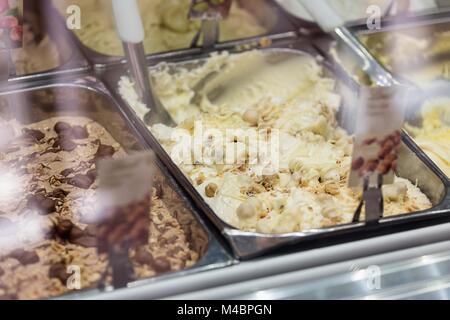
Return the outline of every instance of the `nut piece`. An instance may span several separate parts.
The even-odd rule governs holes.
[[[255,216],[257,212],[260,207],[260,202],[258,199],[254,198],[249,198],[249,199],[245,201],[237,208],[236,212],[239,218],[242,219],[249,219]]]
[[[325,192],[331,195],[338,195],[339,193],[339,188],[340,188],[338,183],[334,182],[330,182],[325,185]]]
[[[213,183],[209,183],[205,188],[205,193],[207,197],[212,198],[216,196],[218,188],[217,184]]]
[[[322,176],[322,180],[325,181],[330,181],[339,182],[341,178],[339,173],[336,169],[332,169],[328,171]]]
[[[407,187],[405,183],[401,182],[399,182],[392,184],[388,185],[384,185],[382,188],[383,196],[387,199],[393,201],[397,201],[402,198],[406,196],[407,191]]]
[[[251,125],[253,126],[257,126],[259,122],[260,115],[258,111],[254,109],[247,109],[243,115],[243,120],[247,122]]]

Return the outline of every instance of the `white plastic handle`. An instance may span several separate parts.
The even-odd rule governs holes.
[[[331,32],[336,28],[340,27],[344,25],[344,21],[334,9],[330,5],[327,0],[298,0],[303,7],[313,16],[316,21],[325,32]]]
[[[117,31],[121,40],[125,42],[134,43],[134,44],[139,43],[144,41],[145,35],[143,24],[141,19],[140,12],[136,0],[112,0],[113,9],[116,25]]]

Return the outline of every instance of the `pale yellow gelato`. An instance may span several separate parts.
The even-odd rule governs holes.
[[[147,53],[153,53],[185,48],[189,47],[192,40],[200,27],[200,22],[188,20],[190,0],[138,0],[146,35],[144,46]],[[111,1],[107,0],[55,0],[54,4],[65,17],[67,6],[75,4],[81,8],[81,29],[74,31],[84,45],[95,51],[106,55],[117,56],[123,55],[122,43],[117,35],[112,10]],[[228,18],[220,23],[220,41],[225,41],[261,35],[265,34],[268,30],[257,18],[234,1]],[[267,16],[267,22],[273,21],[277,17]],[[264,0],[255,0],[260,2]]]
[[[450,79],[450,33],[448,25],[417,28],[400,31],[396,31],[384,32],[361,37],[361,40],[375,57],[385,66],[390,70],[418,84],[426,84],[438,78],[445,78]]]
[[[335,115],[340,106],[341,98],[334,92],[335,80],[325,76],[322,67],[311,56],[292,54],[288,56],[275,55],[275,59],[268,58],[262,51],[252,51],[237,55],[215,54],[203,64],[193,70],[181,69],[174,73],[164,64],[152,73],[155,89],[162,102],[178,124],[176,129],[160,123],[150,129],[212,209],[222,220],[239,229],[264,233],[284,233],[295,232],[350,222],[362,195],[347,186],[353,144],[352,137],[337,125]],[[384,187],[386,216],[429,208],[432,204],[419,189],[408,180],[396,178],[395,183]],[[215,70],[219,70],[228,81],[213,98],[204,96],[198,105],[191,102],[194,95],[193,89],[199,80]],[[140,117],[148,111],[140,102],[129,79],[124,77],[119,84],[119,91]],[[233,79],[233,70],[245,69],[246,78]],[[251,61],[265,62],[262,68],[247,67]]]
[[[450,98],[437,98],[426,102],[422,109],[422,124],[421,128],[407,125],[407,130],[414,138],[417,143],[425,152],[442,170],[450,178]]]

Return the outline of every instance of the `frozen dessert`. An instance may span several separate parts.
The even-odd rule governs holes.
[[[60,65],[61,59],[57,46],[50,38],[48,34],[42,35],[33,32],[31,25],[27,23],[24,24],[23,44],[22,48],[14,49],[12,53],[12,60],[15,66],[16,72],[17,75],[21,75],[46,71],[56,68]]]
[[[96,161],[100,159],[124,157],[126,152],[101,125],[85,117],[55,117],[36,123],[24,125],[15,120],[1,121],[0,166],[1,181],[0,188],[0,299],[32,299],[56,296],[78,289],[95,287],[106,270],[108,261],[106,255],[98,253],[94,225],[90,224],[90,217],[94,214],[96,190],[98,186]],[[190,236],[206,237],[200,233],[193,234],[193,218],[188,217],[181,201],[170,188],[164,184],[162,177],[156,177],[152,198],[152,207],[149,213],[150,223],[150,235],[147,243],[131,253],[135,273],[139,279],[192,266],[199,258],[201,248],[191,248]],[[107,281],[111,280],[108,274]]]
[[[435,98],[426,102],[421,109],[422,123],[420,127],[416,127],[412,125],[407,125],[406,129],[413,137],[416,142],[421,148],[442,170],[450,178],[450,98]]]
[[[425,84],[439,78],[450,78],[450,60],[448,59],[450,52],[450,34],[447,24],[430,27],[417,28],[400,31],[383,32],[369,35],[361,36],[361,41],[380,62],[390,70],[418,84]]]
[[[146,35],[144,46],[147,53],[153,53],[167,51],[189,47],[200,26],[199,21],[193,22],[188,20],[190,0],[138,0]],[[79,6],[83,15],[81,29],[74,31],[83,44],[94,51],[107,55],[118,56],[123,55],[122,43],[117,35],[110,0],[55,0],[54,4],[64,16],[67,6],[75,4]],[[249,12],[241,7],[238,1],[234,1],[228,19],[220,22],[220,41],[224,41],[262,35],[269,31]],[[267,17],[266,21],[270,21],[272,17]]]
[[[251,51],[236,55],[225,53],[215,54],[194,69],[177,68],[176,72],[166,63],[151,72],[156,92],[164,105],[178,125],[175,129],[162,124],[155,124],[150,130],[185,174],[212,209],[223,221],[242,230],[276,234],[302,231],[350,222],[362,195],[347,186],[353,145],[352,138],[337,123],[335,116],[342,98],[334,92],[335,81],[325,75],[324,71],[314,58],[306,55],[279,53],[268,55],[261,51]],[[394,184],[384,187],[386,216],[430,208],[431,204],[427,197],[410,181],[397,177]],[[130,79],[123,77],[119,84],[119,92],[140,117],[148,111],[137,97]],[[226,81],[226,85],[218,85],[211,95],[207,93],[200,99],[194,99],[194,91],[200,80],[211,75],[217,70]],[[235,70],[241,70],[239,74],[247,74],[245,78],[234,78]],[[250,66],[257,61],[266,64],[259,68]]]
[[[406,29],[385,31],[366,34],[362,33],[358,35],[359,39],[369,50],[372,55],[384,66],[390,71],[416,84],[423,86],[428,84],[434,80],[441,79],[450,79],[450,35],[448,22],[436,25]],[[371,82],[367,74],[364,74],[354,57],[348,50],[348,49],[340,44],[332,45],[329,52],[335,61],[345,69],[348,74],[352,76],[361,83],[370,84]]]

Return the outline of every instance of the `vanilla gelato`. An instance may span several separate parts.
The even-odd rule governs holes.
[[[450,78],[450,61],[446,58],[450,52],[450,32],[447,25],[439,26],[416,28],[409,30],[385,32],[364,36],[360,39],[376,58],[385,66],[390,70],[418,84],[426,84],[438,78]]]
[[[325,76],[321,66],[311,56],[274,54],[268,57],[262,51],[250,51],[238,55],[216,54],[194,70],[180,69],[174,73],[169,71],[169,65],[163,64],[152,73],[155,89],[161,101],[178,124],[176,129],[159,123],[150,129],[212,209],[223,221],[242,230],[276,234],[302,231],[350,222],[362,195],[347,186],[352,150],[352,138],[336,122],[335,115],[340,106],[341,98],[334,92],[335,80]],[[384,187],[386,216],[426,209],[432,204],[416,185],[402,178],[396,178],[395,183]],[[228,85],[218,87],[213,97],[208,94],[197,100],[193,89],[199,80],[218,70]],[[130,80],[125,77],[120,80],[119,91],[140,117],[148,111],[137,97]],[[233,76],[234,70],[244,69],[245,79]],[[264,67],[252,68],[249,64],[256,61],[264,62]]]
[[[188,21],[188,14],[191,0],[139,0],[138,2],[144,26],[146,37],[143,43],[147,54],[185,48],[189,47],[193,38],[200,28],[200,21]],[[112,10],[111,1],[105,0],[57,0],[53,2],[63,15],[66,15],[66,7],[76,4],[80,7],[82,15],[82,22],[81,29],[74,31],[84,45],[93,50],[102,54],[117,56],[123,55],[122,43],[117,35]],[[225,41],[263,35],[268,31],[250,12],[243,8],[234,0],[228,19],[220,22],[220,41]],[[268,16],[267,20],[274,19]]]

